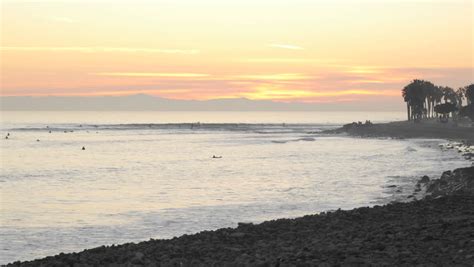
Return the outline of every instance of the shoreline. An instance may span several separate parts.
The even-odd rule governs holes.
[[[146,241],[108,246],[103,246],[74,253],[60,254],[30,261],[10,263],[4,266],[84,266],[208,266],[213,264],[231,266],[249,265],[254,266],[280,266],[300,264],[328,266],[337,265],[356,265],[360,264],[391,265],[439,264],[443,265],[464,264],[474,264],[474,213],[474,167],[468,167],[442,173],[440,179],[421,178],[408,202],[394,202],[386,205],[333,211],[291,219],[280,219],[263,222],[259,224],[242,223],[236,228],[225,228],[172,238]],[[448,130],[434,137],[419,130],[427,127],[406,126],[407,122],[393,122],[381,124],[346,126],[324,133],[346,133],[352,136],[369,137],[414,138],[435,138],[461,141],[471,146],[474,141],[474,134],[461,128],[446,127]],[[458,148],[455,145],[447,144],[444,149]],[[396,126],[399,131],[388,132]],[[437,130],[437,126],[427,126]],[[449,138],[441,137],[449,134]]]
[[[381,266],[426,264],[433,265],[451,265],[470,266],[474,264],[474,178],[474,167],[466,167],[443,173],[439,179],[420,178],[417,188],[424,188],[425,198],[408,202],[394,202],[382,206],[362,207],[349,210],[337,210],[291,219],[280,219],[263,222],[259,224],[241,223],[235,228],[225,228],[167,239],[162,239],[93,248],[76,253],[60,254],[30,261],[8,263],[6,266],[209,266],[217,265],[234,266],[291,266],[299,264],[306,266],[360,265],[365,264]]]
[[[468,145],[474,145],[474,127],[455,123],[451,121],[448,123],[439,123],[432,119],[430,120],[425,120],[418,123],[407,121],[400,121],[384,123],[355,123],[346,124],[342,127],[321,132],[327,134],[335,134],[346,133],[352,136],[367,137],[387,137],[399,139],[412,138],[426,138],[443,139],[462,142]]]
[[[369,122],[361,123],[355,122],[343,125],[342,127],[321,132],[323,134],[346,134],[353,137],[372,138],[414,139],[418,138],[437,139],[443,139],[447,141],[447,144],[440,144],[441,150],[456,149],[466,160],[471,161],[471,165],[474,166],[474,126],[470,125],[459,125],[452,121],[448,123],[440,123],[433,119],[429,119],[418,123],[407,121],[400,121],[374,124]]]

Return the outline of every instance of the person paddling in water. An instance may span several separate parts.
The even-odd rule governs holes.
[[[218,156],[214,155],[212,157],[213,159],[222,158],[222,156]]]

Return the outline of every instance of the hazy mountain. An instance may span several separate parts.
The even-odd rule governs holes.
[[[43,96],[39,97],[27,96],[8,96],[0,97],[1,110],[110,110],[145,110],[168,111],[300,111],[333,110],[403,110],[403,106],[396,102],[390,105],[384,102],[383,106],[360,102],[331,104],[311,103],[285,103],[265,100],[263,101],[250,100],[245,98],[223,99],[207,100],[203,101],[193,100],[175,100],[141,94],[126,96],[106,96],[86,97],[70,96],[72,97],[52,96]]]

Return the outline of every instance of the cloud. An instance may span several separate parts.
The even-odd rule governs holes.
[[[49,18],[49,19],[56,22],[67,23],[73,23],[77,22],[77,21],[68,17],[53,17]]]
[[[128,90],[98,91],[90,92],[79,94],[73,94],[67,93],[62,95],[72,95],[95,96],[105,96],[109,95],[113,96],[122,95],[147,94],[154,95],[163,95],[167,96],[170,95],[174,95],[185,94],[190,92],[190,90],[186,89],[138,89],[134,90]]]
[[[166,73],[144,72],[103,72],[101,73],[95,73],[92,75],[102,76],[106,76],[127,77],[152,77],[173,78],[196,78],[207,77],[211,76],[209,74],[195,73]]]
[[[349,90],[333,91],[318,91],[298,89],[289,89],[281,87],[261,86],[256,88],[250,92],[245,92],[240,95],[247,97],[251,99],[297,99],[308,98],[306,99],[314,98],[329,97],[354,96],[361,95],[366,96],[371,95],[376,96],[387,95],[387,92],[380,92],[372,90],[357,90],[353,89]]]
[[[108,52],[131,53],[153,53],[176,54],[197,54],[201,51],[194,49],[185,50],[179,49],[168,49],[146,48],[137,48],[115,47],[53,47],[29,47],[7,46],[1,46],[0,50],[5,51],[19,51],[32,52],[39,51],[62,52],[74,52],[91,53]]]
[[[304,58],[249,58],[247,59],[238,59],[234,60],[237,62],[256,63],[309,63],[320,62],[324,62],[324,61],[312,59]]]
[[[277,74],[273,74],[253,75],[241,75],[233,76],[238,79],[251,80],[276,80],[280,81],[291,80],[304,80],[309,79],[315,77],[305,75],[300,73],[281,73]]]
[[[320,78],[315,76],[310,76],[300,73],[284,73],[262,74],[253,74],[231,75],[219,75],[215,76],[210,74],[202,73],[173,73],[151,72],[99,72],[97,73],[91,73],[92,75],[101,76],[131,77],[146,77],[173,78],[200,78],[211,81],[236,82],[248,81],[252,83],[262,81],[282,81],[305,80]]]
[[[354,67],[350,67],[350,68],[347,72],[347,73],[354,74],[364,74],[362,75],[371,74],[379,74],[383,72],[379,67],[365,66],[356,66]]]
[[[303,48],[299,46],[295,45],[287,44],[270,44],[269,46],[271,47],[284,49],[297,50],[303,50]]]

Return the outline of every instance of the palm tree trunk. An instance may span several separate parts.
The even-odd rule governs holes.
[[[428,118],[431,118],[431,102],[432,101],[428,100]]]
[[[409,103],[407,101],[407,109],[408,121],[410,121],[411,120],[410,107]]]

